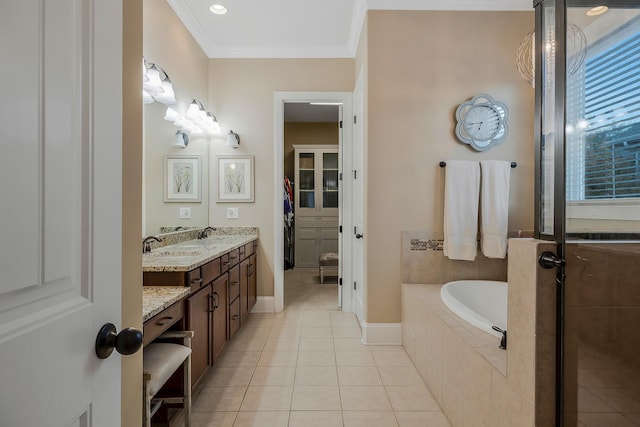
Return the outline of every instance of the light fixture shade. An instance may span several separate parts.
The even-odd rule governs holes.
[[[187,112],[187,116],[189,119],[196,120],[202,120],[206,116],[204,108],[202,104],[196,99],[194,99],[191,104],[190,104]]]
[[[227,139],[226,146],[235,149],[239,148],[240,140],[240,138],[238,134],[233,132],[231,129],[228,135],[227,134]]]
[[[152,96],[162,91],[162,82],[160,78],[160,73],[158,69],[155,64],[151,64],[147,71],[147,76],[149,80],[143,83],[143,88],[149,92]]]
[[[187,147],[189,143],[189,139],[188,135],[184,132],[180,130],[178,130],[175,135],[174,143],[171,145],[176,147],[183,148],[183,149]]]
[[[167,77],[161,82],[162,92],[155,96],[156,101],[161,102],[167,105],[172,105],[176,103],[174,91],[170,79]]]
[[[165,120],[169,121],[174,122],[182,118],[177,112],[170,107],[168,107],[165,114],[164,119]]]
[[[142,93],[143,104],[150,104],[154,102],[154,100],[152,96],[146,91],[143,88]]]

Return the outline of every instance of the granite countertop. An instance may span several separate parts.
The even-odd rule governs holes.
[[[148,253],[143,254],[143,272],[169,272],[190,271],[228,252],[257,239],[258,234],[245,234],[243,235],[213,235],[205,239],[197,240],[191,240],[155,249]]]
[[[143,286],[143,322],[145,322],[162,311],[181,299],[189,295],[190,291],[190,287],[164,286]]]

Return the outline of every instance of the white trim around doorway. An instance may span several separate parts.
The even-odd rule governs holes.
[[[298,102],[330,102],[341,103],[343,107],[343,137],[340,149],[342,153],[342,172],[351,170],[352,160],[351,148],[353,131],[353,125],[350,119],[353,115],[351,92],[275,92],[274,101],[274,200],[278,201],[282,199],[282,184],[284,176],[284,104]],[[275,203],[274,220],[274,312],[281,312],[284,308],[284,236],[282,231],[283,223],[284,207],[282,202]],[[352,229],[351,218],[351,205],[352,183],[346,178],[342,183],[343,192],[341,212],[343,231]],[[342,279],[345,284],[351,283],[351,234],[347,233],[343,235],[343,244],[341,249],[342,265]],[[352,312],[352,291],[350,286],[342,286],[342,311]]]

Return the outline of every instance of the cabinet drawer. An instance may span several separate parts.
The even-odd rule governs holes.
[[[233,301],[239,296],[240,288],[240,266],[236,265],[229,270],[229,302]]]
[[[240,260],[240,249],[234,249],[228,253],[229,261],[229,267],[232,267],[238,264]]]
[[[244,248],[245,258],[247,258],[255,252],[254,246],[254,242],[250,242],[250,243],[244,245]]]
[[[236,298],[229,306],[229,338],[231,339],[237,332],[240,327],[240,298]]]
[[[230,265],[229,262],[229,253],[225,254],[220,257],[220,273],[222,274],[228,271]]]
[[[202,272],[202,277],[205,284],[210,282],[220,276],[221,272],[221,258],[217,258],[201,266]]]
[[[200,267],[185,273],[186,285],[191,287],[191,292],[194,292],[201,288],[204,284],[202,277],[201,271]]]
[[[152,341],[168,329],[174,324],[182,319],[184,315],[184,301],[180,300],[157,315],[148,320],[143,326],[143,344],[145,345]]]

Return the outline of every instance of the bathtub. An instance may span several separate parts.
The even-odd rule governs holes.
[[[501,333],[492,330],[493,324],[506,331],[507,327],[507,283],[498,281],[474,280],[461,280],[448,283],[442,286],[440,294],[443,303],[459,317],[480,329],[497,337],[501,337]]]

